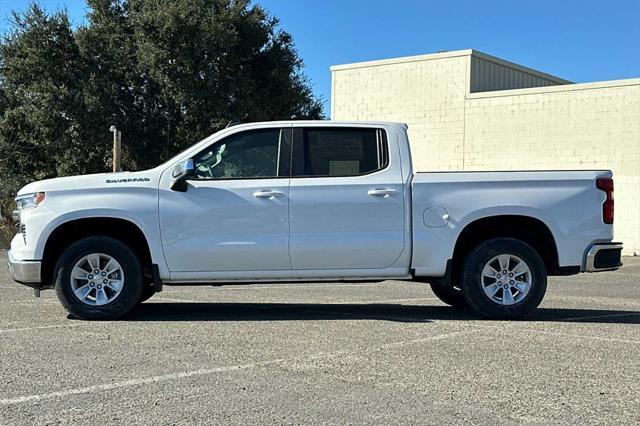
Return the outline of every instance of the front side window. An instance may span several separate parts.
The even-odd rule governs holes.
[[[385,132],[379,129],[355,128],[306,128],[297,134],[300,135],[294,144],[293,176],[320,177],[355,176],[368,174],[386,167],[388,154]]]
[[[196,178],[201,179],[267,178],[278,176],[278,170],[281,129],[263,129],[235,134],[215,143],[194,157],[194,163],[196,170]]]

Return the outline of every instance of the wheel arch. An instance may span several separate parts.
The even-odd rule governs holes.
[[[466,225],[459,234],[454,248],[452,260],[452,271],[460,271],[463,261],[470,252],[481,243],[489,239],[502,237],[518,239],[526,243],[536,250],[543,260],[548,274],[553,275],[563,274],[559,264],[558,251],[555,239],[548,225],[538,218],[524,215],[495,215],[474,220]]]
[[[44,245],[42,257],[41,280],[44,285],[43,288],[52,286],[54,281],[54,267],[64,249],[73,243],[83,238],[91,236],[105,236],[114,238],[130,246],[138,256],[142,264],[145,275],[152,274],[152,268],[153,262],[148,239],[139,225],[130,220],[117,217],[98,216],[72,219],[57,225],[49,234]]]

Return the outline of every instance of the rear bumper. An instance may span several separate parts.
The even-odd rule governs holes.
[[[16,260],[10,250],[8,253],[8,262],[10,274],[14,281],[33,287],[39,287],[41,280],[41,261],[25,260]]]
[[[622,243],[597,243],[592,245],[589,249],[585,257],[585,272],[597,272],[617,269],[622,266],[621,257],[621,252],[623,247]]]

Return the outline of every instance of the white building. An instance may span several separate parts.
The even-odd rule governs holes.
[[[625,254],[640,254],[640,78],[577,84],[472,50],[457,51],[335,66],[331,67],[332,83],[331,115],[334,120],[390,120],[408,123],[412,146],[414,167],[420,171],[461,170],[586,169],[612,169],[614,173],[616,210],[615,237],[625,243]]]

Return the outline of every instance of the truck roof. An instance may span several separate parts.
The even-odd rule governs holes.
[[[301,126],[332,126],[336,125],[343,126],[398,126],[408,128],[407,124],[402,122],[378,121],[361,121],[353,120],[355,121],[343,120],[283,120],[279,121],[273,121],[253,122],[232,124],[232,127],[254,127],[262,125],[267,125],[272,126],[277,125],[286,126],[290,125]]]

